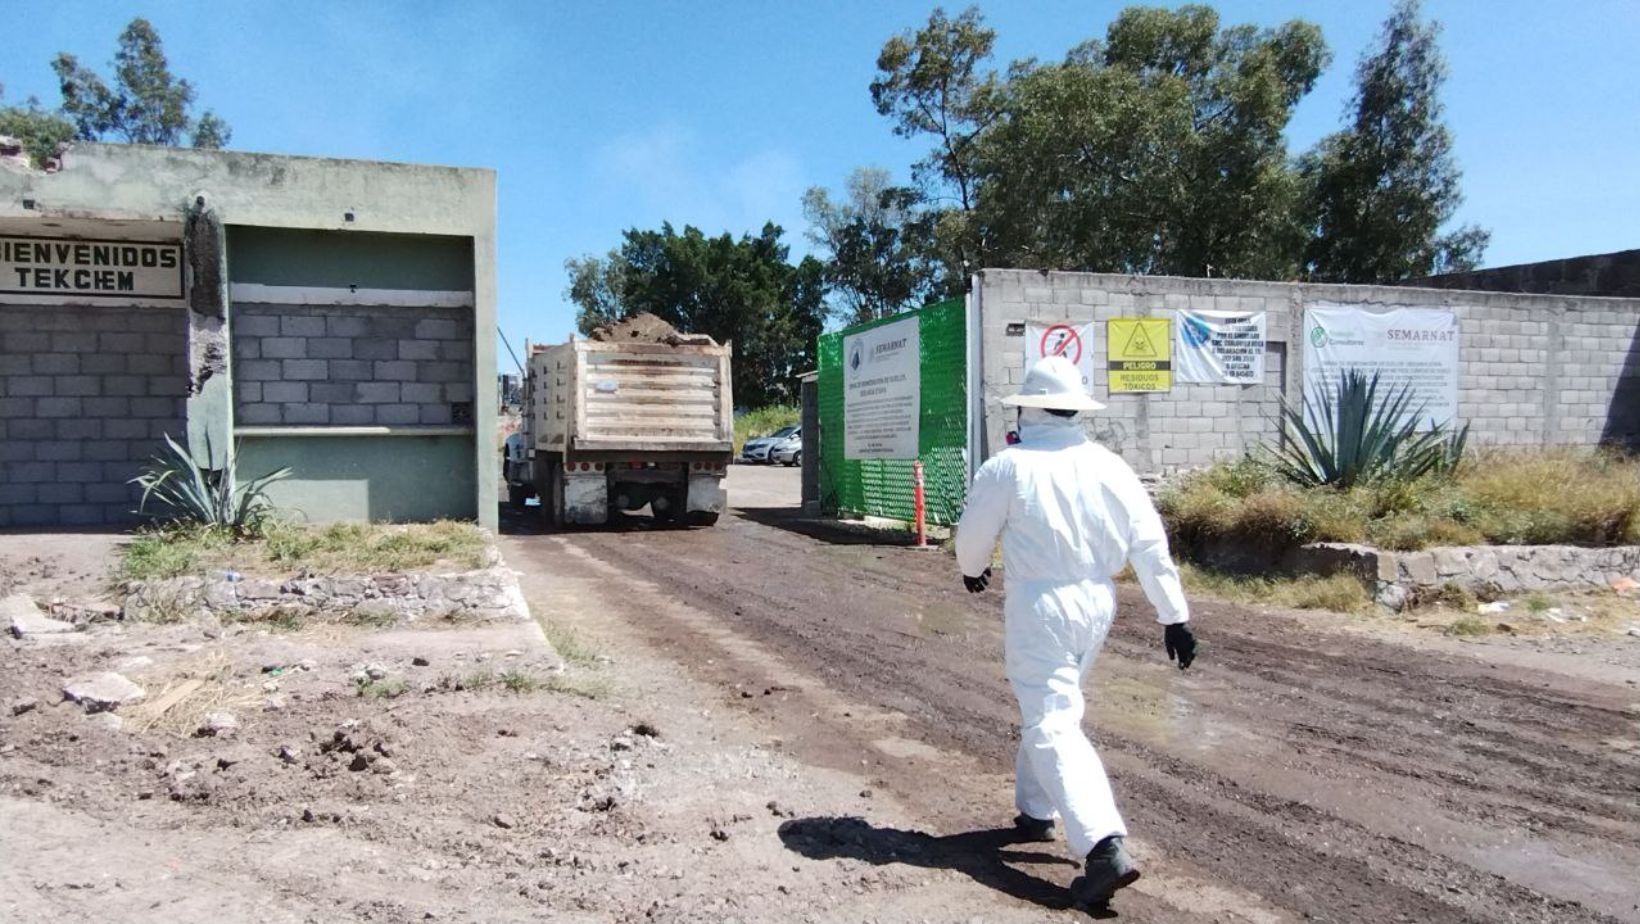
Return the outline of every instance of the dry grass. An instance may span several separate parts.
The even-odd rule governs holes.
[[[1189,477],[1165,492],[1158,503],[1179,547],[1186,553],[1206,540],[1228,540],[1275,552],[1314,541],[1370,542],[1386,549],[1409,550],[1441,545],[1498,544],[1567,544],[1602,546],[1640,542],[1640,461],[1610,452],[1564,449],[1532,452],[1482,451],[1468,458],[1454,475],[1364,485],[1345,492],[1331,488],[1301,489],[1285,483],[1261,464],[1249,460],[1221,465]]]
[[[181,671],[156,692],[123,712],[135,732],[144,733],[154,730],[177,737],[191,737],[201,726],[211,712],[243,710],[260,702],[263,694],[253,687],[233,684],[232,661],[222,652],[214,652],[197,660]]]
[[[470,522],[440,521],[436,523],[404,525],[340,523],[322,527],[271,524],[260,539],[235,539],[220,531],[193,527],[171,527],[142,532],[125,546],[119,573],[120,579],[149,581],[220,570],[234,570],[249,574],[332,573],[376,573],[418,570],[471,570],[482,566],[486,540],[482,531]]]
[[[1324,577],[1312,575],[1292,577],[1245,576],[1225,573],[1181,562],[1179,566],[1183,584],[1189,593],[1215,597],[1233,602],[1354,614],[1370,613],[1374,607],[1372,597],[1365,585],[1354,576],[1342,574]],[[1117,580],[1134,581],[1130,568],[1118,575]]]

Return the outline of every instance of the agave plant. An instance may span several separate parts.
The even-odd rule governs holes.
[[[166,434],[167,452],[155,458],[146,471],[129,482],[144,488],[138,512],[147,513],[151,500],[169,509],[170,519],[224,530],[240,536],[258,532],[273,508],[266,492],[268,486],[289,476],[292,470],[286,467],[237,485],[227,472],[202,466],[187,449]]]
[[[1468,437],[1468,425],[1453,433],[1443,426],[1419,430],[1422,406],[1414,406],[1410,386],[1405,384],[1380,392],[1380,374],[1351,370],[1342,371],[1335,392],[1324,393],[1316,403],[1306,398],[1299,407],[1283,402],[1283,444],[1273,450],[1275,468],[1290,480],[1302,486],[1330,486],[1346,489],[1360,483],[1383,479],[1411,480],[1427,474],[1452,470],[1461,461]]]

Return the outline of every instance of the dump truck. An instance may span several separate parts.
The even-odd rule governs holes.
[[[682,334],[654,315],[641,315],[562,344],[528,347],[520,431],[510,439],[504,469],[510,503],[522,507],[536,497],[543,515],[552,525],[597,525],[609,522],[612,515],[649,508],[656,521],[697,526],[715,525],[728,500],[723,484],[733,452],[732,343],[720,345],[705,335]]]

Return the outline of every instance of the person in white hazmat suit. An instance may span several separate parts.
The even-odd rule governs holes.
[[[1091,906],[1104,906],[1115,892],[1140,878],[1123,845],[1126,830],[1100,758],[1083,731],[1083,678],[1102,646],[1115,614],[1114,576],[1130,562],[1164,629],[1164,648],[1183,670],[1193,662],[1196,648],[1185,599],[1160,518],[1138,477],[1122,459],[1086,437],[1076,414],[1104,408],[1086,393],[1076,366],[1058,355],[1033,364],[1019,393],[1002,402],[1019,410],[1019,441],[986,462],[975,475],[956,536],[957,559],[968,590],[978,593],[988,587],[992,549],[1001,535],[1005,576],[1005,669],[1021,711],[1021,738],[1016,759],[1016,825],[1023,839],[1053,841],[1055,819],[1062,819],[1070,849],[1086,862],[1085,873],[1071,885],[1078,899]]]

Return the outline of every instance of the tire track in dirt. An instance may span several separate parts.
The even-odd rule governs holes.
[[[1618,697],[1600,690],[1487,667],[1356,637],[1298,637],[1296,623],[1220,605],[1198,607],[1215,667],[1209,677],[1197,670],[1165,690],[1198,728],[1218,726],[1250,736],[1252,745],[1203,750],[1096,715],[1096,733],[1136,832],[1181,862],[1258,893],[1276,905],[1320,920],[1511,921],[1636,920],[1610,876],[1615,863],[1634,860],[1640,814],[1633,800],[1634,761],[1600,743],[1628,731]],[[715,531],[571,534],[564,541],[657,584],[793,663],[801,663],[842,694],[907,715],[922,741],[988,759],[1001,773],[1011,764],[1012,701],[1000,676],[999,600],[958,594],[949,558],[894,548],[828,543],[788,530],[730,517]],[[1137,601],[1124,593],[1124,610],[1097,674],[1154,686],[1159,652],[1149,620],[1132,618]],[[1603,838],[1607,853],[1565,880],[1500,863],[1480,864],[1474,858],[1513,838],[1524,845],[1521,856],[1546,861]],[[1405,806],[1436,810],[1438,837],[1407,830]],[[1485,829],[1475,844],[1445,843],[1470,828]]]

